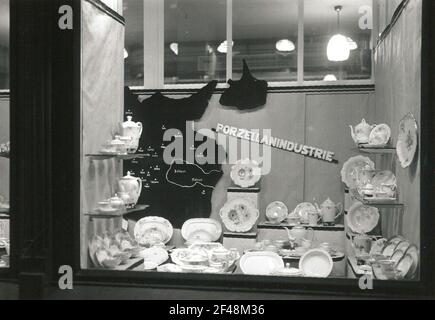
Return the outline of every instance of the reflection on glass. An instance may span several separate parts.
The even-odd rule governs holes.
[[[305,38],[304,67],[305,81],[316,81],[321,80],[334,81],[331,79],[347,80],[370,79],[372,74],[371,59],[371,37],[372,31],[367,24],[365,14],[371,14],[372,0],[346,0],[340,2],[341,8],[337,9],[337,3],[321,0],[305,0],[304,32]]]
[[[144,25],[143,16],[144,10],[143,5],[143,1],[135,0],[124,0],[123,14],[126,20],[125,43],[125,50],[124,54],[125,60],[125,85],[132,86],[143,86],[144,82],[144,54],[143,50],[144,46]]]
[[[188,83],[203,83],[212,80],[225,81],[226,73],[226,54],[221,45],[226,38],[226,0],[203,0],[199,1],[191,0],[169,0],[164,2],[164,70],[165,84]]]
[[[9,89],[9,0],[0,0],[0,89]]]
[[[298,20],[297,16],[298,12],[298,1],[266,0],[235,0],[233,3],[233,37],[234,41],[233,52],[233,78],[237,79],[241,76],[242,70],[242,62],[245,58],[254,76],[263,80],[276,81],[297,81],[297,50]]]

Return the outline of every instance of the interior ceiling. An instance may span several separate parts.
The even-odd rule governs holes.
[[[177,41],[182,42],[207,40],[212,41],[221,41],[225,39],[226,31],[226,0],[165,0],[165,42]],[[290,37],[296,38],[298,20],[297,0],[233,0],[233,25],[234,39],[260,39]],[[338,5],[343,5],[341,16],[341,27],[348,35],[362,33],[357,24],[361,16],[359,9],[363,6],[372,6],[372,0],[305,0],[305,32],[307,36],[335,32],[337,28],[337,15],[333,8]],[[142,37],[143,22],[140,21],[143,10],[143,0],[125,0],[124,13],[128,26],[128,32],[126,36],[127,46],[138,41],[138,37]]]
[[[0,46],[8,46],[9,40],[9,0],[0,0]]]

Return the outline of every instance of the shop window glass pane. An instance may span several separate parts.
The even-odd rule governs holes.
[[[233,0],[233,78],[237,79],[241,76],[243,59],[246,59],[251,71],[255,77],[270,81],[297,81],[297,47],[298,25],[298,1],[268,0]]]
[[[123,9],[123,14],[126,20],[125,33],[125,63],[124,67],[125,77],[125,84],[129,86],[143,86],[144,82],[144,14],[143,1],[137,0],[124,0]]]
[[[305,43],[304,58],[304,77],[305,81],[330,80],[349,80],[370,79],[372,72],[372,61],[371,40],[372,30],[366,26],[370,24],[371,19],[365,20],[365,14],[371,15],[372,0],[345,0],[338,3],[332,1],[316,0],[304,0],[305,7],[304,28]],[[331,50],[336,52],[331,53],[329,57],[327,53],[331,38],[336,34],[341,34],[347,39],[350,45],[349,49],[350,53],[348,58],[344,57],[345,61],[331,61],[332,55],[336,55],[342,53],[346,56],[346,48],[340,48],[340,43],[333,45]],[[334,8],[338,4],[342,6],[340,14],[340,22],[338,27],[337,13]]]
[[[226,55],[219,47],[222,42],[226,40],[226,0],[164,0],[164,84],[203,83],[212,80],[216,80],[224,82],[226,77]]]
[[[9,0],[0,0],[0,89],[9,89]]]
[[[10,102],[8,94],[2,94],[0,91],[0,269],[9,267],[10,230],[9,213],[9,173],[10,167],[9,154],[10,150],[9,139],[9,132],[10,128],[9,119]],[[0,0],[0,90],[9,88],[9,0]]]

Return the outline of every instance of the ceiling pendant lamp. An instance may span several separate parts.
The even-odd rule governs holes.
[[[282,39],[276,42],[276,47],[277,51],[281,52],[285,52],[290,53],[288,52],[293,52],[296,48],[294,43],[288,39]]]
[[[339,33],[330,38],[327,48],[327,56],[329,61],[340,62],[348,60],[350,55],[350,47],[349,42],[347,37]],[[333,9],[337,12],[338,22],[338,33],[340,28],[340,13],[342,9],[342,6],[337,6]]]

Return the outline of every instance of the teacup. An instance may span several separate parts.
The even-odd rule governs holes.
[[[264,240],[260,243],[262,243],[264,247],[266,247],[270,245],[272,245],[272,241],[270,240]]]
[[[288,241],[280,239],[279,240],[275,240],[273,243],[278,249],[282,249],[288,242]]]
[[[312,241],[307,239],[302,239],[301,242],[301,247],[307,250],[309,250],[312,246]]]
[[[303,247],[298,247],[294,249],[295,253],[302,256],[303,255],[307,252],[307,249]]]
[[[108,201],[100,201],[102,202],[98,202],[98,209],[103,212],[110,211],[114,210],[113,209],[110,202]]]
[[[265,251],[277,253],[278,252],[278,248],[274,245],[269,245],[265,247]]]
[[[320,244],[320,248],[331,254],[335,252],[334,246],[330,243],[326,242]]]

